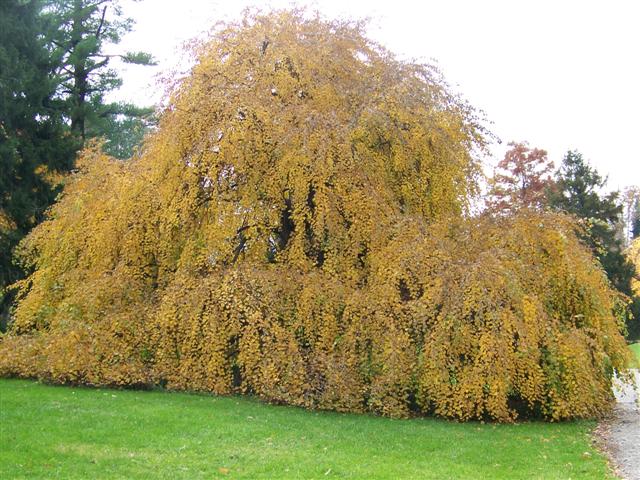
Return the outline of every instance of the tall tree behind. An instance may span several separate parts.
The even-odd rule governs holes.
[[[546,151],[538,148],[530,149],[526,142],[517,143],[512,142],[503,160],[499,162],[494,176],[490,181],[490,188],[488,205],[491,210],[502,212],[510,212],[523,208],[539,209],[545,204],[545,189],[548,187],[553,166],[552,162],[548,160]]]
[[[631,238],[632,240],[640,237],[640,195],[635,200],[632,210],[631,219]]]
[[[10,298],[5,288],[19,278],[22,270],[12,262],[12,251],[20,239],[36,224],[41,220],[47,207],[52,203],[59,189],[59,177],[71,168],[77,144],[66,132],[66,125],[52,102],[55,86],[48,76],[51,66],[47,52],[38,37],[42,29],[39,13],[42,4],[37,1],[5,0],[0,3],[0,275],[0,315],[5,320],[7,307]]]
[[[583,220],[589,232],[585,240],[601,263],[613,285],[620,291],[631,296],[631,279],[634,273],[634,267],[625,257],[622,251],[623,247],[620,240],[616,235],[615,225],[621,217],[623,208],[618,199],[618,192],[614,192],[604,195],[599,192],[606,184],[606,180],[593,168],[585,161],[580,153],[576,151],[569,151],[565,156],[561,166],[556,173],[554,187],[548,190],[547,195],[550,207],[570,213]]]
[[[628,203],[628,220],[627,225],[629,229],[629,245],[625,253],[630,262],[635,266],[635,274],[631,282],[632,291],[634,296],[631,311],[635,321],[629,323],[628,328],[630,339],[640,339],[640,187],[630,187],[625,192],[625,199]]]
[[[133,20],[124,16],[119,0],[45,0],[43,17],[47,25],[45,36],[52,60],[55,64],[54,73],[58,87],[56,92],[59,103],[70,123],[72,132],[79,137],[82,142],[91,137],[106,136],[107,146],[117,142],[117,137],[123,130],[116,127],[143,127],[150,117],[152,109],[137,107],[127,104],[105,102],[105,95],[122,85],[122,80],[111,66],[111,60],[118,59],[126,63],[145,65],[154,65],[153,56],[144,52],[129,52],[121,54],[106,54],[106,46],[118,44],[124,34],[132,30]],[[130,154],[130,149],[123,150],[113,147],[110,152],[122,158]]]
[[[616,227],[618,236],[624,248],[628,247],[634,237],[633,233],[635,220],[640,213],[637,211],[640,203],[640,187],[634,186],[629,186],[622,191],[621,200],[622,213],[619,217]]]
[[[631,282],[632,291],[634,296],[632,300],[631,311],[635,321],[629,322],[628,327],[628,336],[632,339],[640,339],[640,237],[636,237],[631,242],[625,253],[629,261],[635,265],[635,275]]]

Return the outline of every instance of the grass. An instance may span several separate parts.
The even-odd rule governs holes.
[[[298,408],[265,405],[248,398],[210,396],[156,391],[146,392],[49,386],[30,381],[0,379],[0,478],[161,478],[180,479],[334,478],[507,479],[597,479],[610,478],[605,459],[591,446],[589,434],[594,422],[580,422],[556,424],[534,423],[503,425],[472,423],[461,424],[434,419],[395,420],[377,417],[325,412],[310,412]]]
[[[640,342],[629,345],[629,347],[635,355],[637,364],[640,368]]]

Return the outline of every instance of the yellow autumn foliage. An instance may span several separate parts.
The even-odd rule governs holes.
[[[513,420],[520,415],[559,419],[599,416],[610,408],[612,374],[623,371],[629,356],[621,333],[622,302],[576,237],[571,221],[562,216],[527,212],[508,218],[471,218],[466,214],[480,168],[475,154],[485,143],[473,109],[451,94],[433,67],[401,61],[364,37],[360,24],[331,22],[295,11],[245,17],[241,23],[222,26],[198,51],[198,61],[190,76],[175,87],[157,133],[147,140],[142,155],[125,163],[106,157],[96,146],[86,149],[58,204],[21,246],[21,257],[33,265],[33,272],[22,284],[11,330],[0,342],[0,374],[43,378],[47,381],[120,386],[164,385],[168,388],[256,395],[268,401],[318,408],[399,416],[431,414],[460,419]]]
[[[631,280],[631,284],[633,292],[635,296],[640,297],[640,237],[636,237],[631,243],[631,244],[625,253],[627,257],[635,267],[638,275]]]
[[[15,228],[14,222],[12,220],[4,211],[0,209],[0,232],[4,233],[9,231]]]

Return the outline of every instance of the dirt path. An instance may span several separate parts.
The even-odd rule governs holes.
[[[637,391],[627,385],[618,385],[616,391],[617,404],[611,417],[600,424],[596,432],[616,469],[616,473],[626,480],[640,480],[640,404]],[[640,388],[640,371],[635,370],[636,382]]]

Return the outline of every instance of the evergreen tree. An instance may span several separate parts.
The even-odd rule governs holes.
[[[145,134],[157,126],[157,118],[153,108],[139,107],[127,104],[116,104],[118,109],[123,113],[104,115],[101,117],[100,128],[100,136],[104,138],[103,151],[109,155],[119,159],[129,159],[134,155],[144,139]]]
[[[124,34],[131,30],[133,23],[132,19],[125,17],[119,0],[46,0],[43,15],[46,25],[45,37],[54,65],[53,73],[57,84],[57,97],[61,108],[70,123],[72,132],[84,142],[87,138],[107,136],[107,149],[122,159],[131,153],[131,148],[116,148],[123,132],[118,126],[123,126],[134,132],[143,129],[151,111],[150,109],[141,109],[129,104],[105,102],[105,95],[122,85],[122,80],[111,66],[113,60],[142,65],[155,64],[150,54],[143,52],[129,52],[122,54],[109,54],[106,47],[118,44]]]
[[[618,201],[618,191],[604,195],[599,192],[606,184],[606,180],[584,160],[578,151],[568,151],[564,158],[562,165],[556,173],[555,184],[547,193],[548,202],[551,207],[574,215],[583,220],[588,232],[584,239],[601,263],[613,285],[620,291],[631,296],[631,280],[634,274],[634,267],[624,256],[621,241],[616,235],[615,225],[622,214],[622,206]]]
[[[36,224],[41,220],[47,207],[52,203],[59,189],[59,176],[71,168],[77,144],[65,132],[66,126],[51,100],[54,92],[54,85],[48,77],[50,66],[48,54],[38,37],[42,28],[39,16],[41,5],[39,1],[7,0],[0,2],[0,173],[0,270],[0,311],[5,311],[10,299],[5,288],[20,277],[21,269],[12,262],[11,253],[21,238]]]

